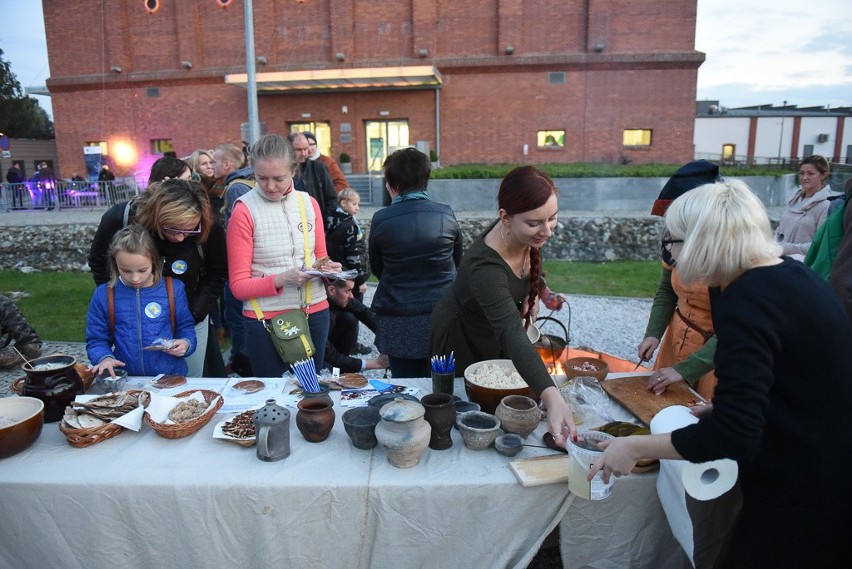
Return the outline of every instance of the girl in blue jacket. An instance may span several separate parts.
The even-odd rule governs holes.
[[[162,276],[162,261],[152,238],[140,225],[130,225],[119,231],[112,239],[108,253],[111,276],[110,281],[97,287],[88,310],[86,326],[87,352],[95,374],[107,371],[114,377],[116,367],[124,367],[130,376],[151,376],[162,374],[186,375],[187,365],[184,357],[195,351],[196,343],[193,320],[183,283],[177,280],[172,280],[173,298],[170,298],[166,281]],[[146,349],[161,339],[174,339],[172,346],[167,349]],[[112,317],[110,313],[110,295],[113,299]]]

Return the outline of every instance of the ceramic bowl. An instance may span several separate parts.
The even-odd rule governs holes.
[[[523,449],[523,440],[520,435],[513,433],[507,433],[498,436],[495,440],[494,444],[497,451],[505,456],[514,457]]]
[[[350,409],[343,413],[342,420],[346,432],[349,436],[354,447],[359,449],[368,450],[374,448],[378,442],[375,433],[375,428],[381,419],[380,412],[376,407],[367,406]]]
[[[478,411],[469,411],[458,416],[457,423],[465,445],[472,450],[485,450],[492,444],[500,433],[500,421],[494,415]]]
[[[514,364],[509,359],[497,359],[493,360],[485,360],[468,366],[465,371],[465,389],[469,400],[477,403],[481,406],[481,410],[487,413],[493,414],[502,399],[509,395],[523,395],[538,402],[539,398],[529,386],[518,388],[505,389],[488,387],[478,384],[471,380],[472,375],[483,366],[487,364],[492,364],[511,371],[515,370]]]
[[[0,423],[0,458],[10,457],[28,448],[41,434],[44,422],[44,404],[42,400],[31,397],[6,397],[0,399],[0,418],[7,420]],[[6,424],[9,420],[12,424]]]
[[[419,399],[416,397],[409,394],[399,393],[382,393],[384,394],[379,394],[373,397],[368,401],[368,405],[379,410],[386,404],[391,402],[398,398],[419,403]]]
[[[458,430],[458,418],[460,414],[470,411],[480,411],[481,409],[480,405],[476,403],[468,401],[459,400],[454,402],[454,404],[456,411],[456,421],[454,425],[454,429]]]
[[[515,433],[522,437],[526,437],[535,430],[538,426],[542,416],[541,410],[535,401],[527,397],[520,395],[511,395],[503,398],[494,414],[500,419],[503,430],[507,433]]]
[[[564,365],[564,368],[568,379],[572,379],[576,377],[593,377],[599,381],[603,381],[606,377],[608,373],[608,364],[599,358],[587,357],[576,357],[567,359]],[[594,366],[595,370],[574,369],[577,368],[590,367]]]

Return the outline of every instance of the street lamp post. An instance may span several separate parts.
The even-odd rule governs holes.
[[[260,128],[258,112],[255,54],[254,36],[253,13],[253,0],[244,0],[244,10],[246,53],[246,62],[247,84],[249,140],[247,142],[251,145],[260,138]]]

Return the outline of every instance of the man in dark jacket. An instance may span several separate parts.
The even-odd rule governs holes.
[[[309,160],[312,150],[308,140],[303,133],[290,133],[290,139],[294,148],[299,165],[299,172],[294,179],[296,189],[307,193],[316,199],[319,205],[323,220],[324,229],[328,224],[328,219],[337,206],[337,195],[333,181],[327,167],[320,161]]]
[[[21,208],[23,208],[23,197],[24,187],[22,184],[27,180],[21,168],[20,163],[14,162],[7,172],[6,176],[6,180],[9,184],[13,184],[9,188],[12,198],[12,205],[13,209],[17,205]]]
[[[350,356],[357,342],[359,321],[364,323],[368,328],[375,332],[376,326],[374,317],[370,309],[353,297],[354,280],[335,280],[326,283],[326,291],[329,302],[329,332],[324,361],[326,367],[330,369],[336,367],[345,373],[359,372],[371,369],[380,369],[388,367],[388,358],[385,354],[375,359],[358,359]]]

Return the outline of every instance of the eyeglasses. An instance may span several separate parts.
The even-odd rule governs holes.
[[[685,241],[682,239],[674,239],[667,237],[662,239],[661,252],[662,260],[667,264],[672,267],[676,266],[676,260],[671,253],[673,244],[678,243],[682,243]]]
[[[167,227],[163,227],[163,231],[170,234],[177,235],[195,235],[201,233],[201,222],[195,228],[191,230],[187,230],[175,228]]]

